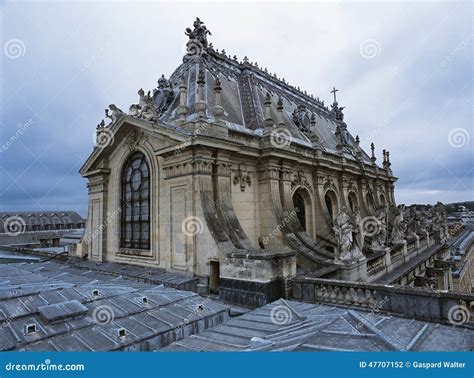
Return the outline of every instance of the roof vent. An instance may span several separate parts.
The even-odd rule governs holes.
[[[144,296],[144,297],[141,298],[143,304],[148,304],[148,298]]]
[[[95,288],[92,292],[92,294],[94,297],[98,297],[99,295],[99,291],[96,289]]]
[[[118,337],[120,338],[124,338],[126,336],[126,332],[125,328],[122,328],[118,329]]]
[[[24,331],[26,336],[32,335],[33,334],[37,332],[37,328],[36,324],[32,323],[33,324],[26,324],[25,327],[25,331]]]

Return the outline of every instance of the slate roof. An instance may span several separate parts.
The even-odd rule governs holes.
[[[336,152],[336,122],[334,113],[319,100],[294,87],[247,61],[239,62],[208,47],[206,54],[183,63],[174,71],[169,80],[173,91],[173,100],[166,110],[160,117],[160,121],[166,124],[173,124],[177,117],[176,110],[179,104],[179,78],[184,77],[187,87],[188,106],[190,110],[189,120],[196,116],[194,109],[197,86],[196,82],[199,71],[203,70],[206,78],[205,91],[205,96],[207,103],[207,115],[212,119],[212,108],[215,103],[214,85],[218,77],[222,88],[222,105],[225,111],[223,119],[230,130],[257,135],[262,134],[265,109],[264,102],[265,94],[270,93],[272,102],[271,111],[275,125],[277,121],[277,100],[282,99],[285,127],[291,134],[293,142],[310,147],[312,142],[298,127],[292,115],[295,110],[300,106],[310,113],[315,115],[316,121],[316,127],[314,131],[319,138],[323,148],[330,152]],[[347,146],[354,146],[354,138],[349,132],[347,138]],[[362,157],[366,163],[370,163],[370,157],[364,152]],[[348,158],[353,159],[349,153]]]
[[[130,280],[114,275],[49,261],[51,262],[0,265],[0,350],[51,351],[97,351],[120,350],[148,350],[158,348],[178,339],[223,321],[228,317],[228,306],[206,299],[194,293]]]
[[[6,219],[13,218],[20,218],[24,220],[24,225],[31,227],[34,225],[47,225],[70,224],[85,223],[85,219],[80,216],[77,212],[61,210],[54,211],[30,211],[18,212],[14,211],[8,212],[0,212],[0,233],[5,233],[5,225],[8,223]]]
[[[232,318],[217,326],[173,343],[160,351],[398,351],[402,350],[421,351],[465,351],[474,349],[474,330],[465,328],[426,322],[348,308],[328,305],[286,301],[281,299],[235,318]]]
[[[100,269],[92,269],[94,264],[85,261],[81,267],[74,262],[49,262],[0,265],[0,350],[49,351],[63,351],[82,350],[89,351],[129,350],[190,351],[275,351],[279,350],[300,351],[345,351],[416,350],[472,350],[474,346],[474,330],[467,327],[458,327],[415,320],[349,308],[280,300],[239,316],[230,317],[230,308],[222,303],[191,292],[140,281],[142,271],[132,271],[136,266],[125,272],[130,278],[118,275],[120,265],[97,264]]]

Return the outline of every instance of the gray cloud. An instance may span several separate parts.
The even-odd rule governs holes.
[[[339,102],[346,107],[346,119],[352,134],[359,134],[364,148],[375,142],[379,159],[383,148],[391,150],[393,172],[400,178],[396,194],[399,202],[423,202],[472,200],[473,174],[472,142],[458,149],[449,144],[448,134],[455,128],[464,128],[473,137],[472,3],[301,3],[241,4],[99,3],[9,3],[3,4],[2,47],[11,39],[20,39],[25,45],[25,54],[15,60],[2,55],[1,137],[2,145],[18,133],[19,126],[32,119],[33,123],[7,150],[0,153],[0,209],[72,208],[87,214],[86,183],[78,174],[78,168],[92,150],[92,136],[106,106],[112,102],[125,109],[136,100],[138,88],[152,89],[161,73],[168,75],[180,64],[186,40],[183,29],[191,24],[195,16],[201,16],[213,33],[212,41],[215,46],[241,58],[245,55],[292,83],[330,102],[332,85],[339,87]],[[379,47],[371,59],[363,58],[361,44],[374,39]]]

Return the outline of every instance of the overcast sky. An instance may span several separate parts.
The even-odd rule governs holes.
[[[246,55],[279,76],[330,103],[332,86],[337,86],[340,105],[346,106],[345,119],[352,134],[358,134],[366,151],[373,140],[380,163],[382,149],[390,149],[393,172],[399,179],[395,190],[398,203],[428,203],[473,200],[473,59],[474,53],[473,4],[452,2],[338,3],[205,3],[66,3],[15,2],[0,4],[2,51],[1,79],[0,210],[76,210],[85,216],[87,212],[86,180],[80,177],[78,170],[92,150],[95,128],[104,115],[104,108],[113,103],[125,110],[136,101],[138,88],[153,89],[162,72],[168,77],[181,62],[187,38],[183,33],[198,15],[212,32],[210,39],[214,46],[242,59]]]

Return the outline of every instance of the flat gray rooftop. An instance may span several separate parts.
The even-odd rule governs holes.
[[[50,261],[51,262],[11,264],[0,265],[0,350],[53,351],[155,350],[178,339],[203,330],[226,320],[229,315],[229,307],[202,297],[192,292],[141,282],[96,270],[87,269]]]
[[[472,350],[474,346],[474,329],[437,324],[346,308],[281,300],[277,301],[227,321],[213,328],[180,340],[160,350],[165,351],[338,351],[396,351],[403,350],[426,351],[465,351]]]
[[[149,277],[160,273],[144,268],[114,264],[98,264],[87,262],[58,262],[54,261],[0,265],[0,350],[57,351],[161,350],[166,351],[324,351],[439,350],[443,351],[472,350],[474,342],[474,329],[466,327],[458,327],[409,319],[344,307],[280,300],[249,312],[233,317],[229,307],[217,301],[202,297],[192,292],[154,284]],[[189,278],[167,273],[176,286],[180,282],[188,282]]]

